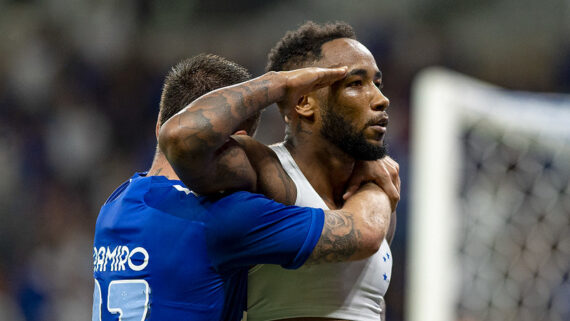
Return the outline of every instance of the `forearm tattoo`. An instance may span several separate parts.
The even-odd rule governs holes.
[[[355,228],[353,218],[351,214],[340,210],[336,211],[330,211],[325,213],[325,222],[321,236],[311,255],[305,264],[329,263],[345,261],[356,252],[361,236],[360,232]]]
[[[226,88],[210,94],[196,101],[191,108],[184,111],[179,117],[178,127],[184,129],[185,133],[183,139],[185,147],[190,150],[216,148],[223,144],[227,139],[237,128],[237,126],[263,108],[274,102],[270,100],[269,91],[270,81],[265,79],[257,79],[235,87]]]

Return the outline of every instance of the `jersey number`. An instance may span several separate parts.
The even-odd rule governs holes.
[[[144,321],[148,312],[149,295],[150,289],[148,283],[144,280],[115,280],[110,283],[108,288],[107,305],[107,310],[112,314],[119,314],[118,321]],[[93,306],[92,321],[101,321],[102,295],[99,283],[96,279],[95,284]]]

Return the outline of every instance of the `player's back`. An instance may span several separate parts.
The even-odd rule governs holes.
[[[95,285],[93,312],[93,320],[118,320],[120,314],[120,320],[220,320],[224,297],[224,283],[221,276],[212,268],[206,247],[204,217],[208,213],[200,206],[200,199],[196,197],[178,181],[171,181],[165,177],[136,174],[116,190],[101,209],[96,225],[93,254]]]

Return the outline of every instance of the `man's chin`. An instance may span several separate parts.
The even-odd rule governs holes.
[[[384,138],[382,137],[378,139],[371,139],[367,140],[367,143],[375,148],[385,148]]]
[[[379,139],[371,139],[367,141],[367,149],[369,153],[380,155],[379,159],[385,157],[387,153],[387,146],[384,142],[383,138]]]
[[[385,144],[366,144],[366,146],[361,146],[353,153],[355,158],[359,160],[366,161],[371,161],[381,159],[387,155],[387,150]]]

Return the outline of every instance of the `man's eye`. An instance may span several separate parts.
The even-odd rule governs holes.
[[[362,85],[362,81],[360,80],[356,80],[351,82],[347,85],[350,87],[360,86]]]
[[[383,89],[384,85],[383,82],[376,82],[375,84],[377,88],[382,89]]]

